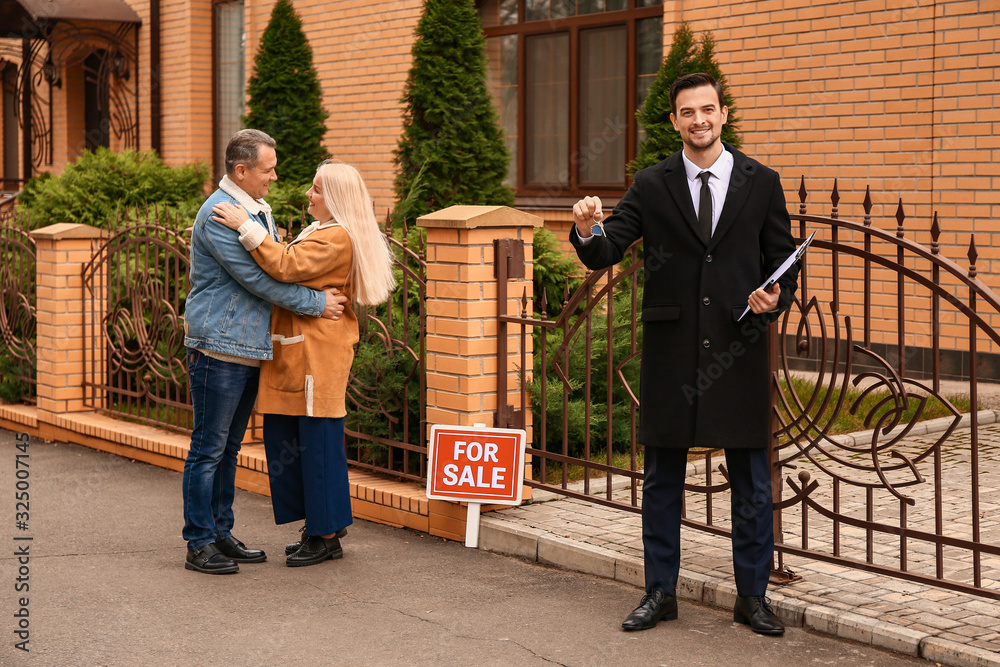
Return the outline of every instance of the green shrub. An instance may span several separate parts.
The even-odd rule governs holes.
[[[8,350],[3,350],[0,354],[0,400],[9,403],[17,403],[31,394],[30,385],[20,378],[27,374],[34,374],[34,363],[26,364],[16,358]]]
[[[348,438],[348,449],[351,457],[376,466],[388,466],[387,446],[378,439],[419,444],[425,425],[420,421],[421,397],[420,393],[421,371],[418,358],[420,353],[419,326],[419,287],[410,280],[408,293],[402,293],[402,270],[398,262],[395,269],[398,287],[388,304],[358,309],[357,313],[361,327],[360,340],[356,347],[347,399],[348,409],[345,425],[347,430],[363,434],[365,438]],[[411,473],[418,471],[415,455],[409,463]],[[412,266],[416,263],[405,259],[397,247],[396,254],[400,262],[407,261]],[[401,459],[392,461],[395,470],[401,470]],[[403,308],[409,312],[404,325]],[[384,324],[385,328],[375,323],[373,318]]]
[[[569,456],[583,456],[585,436],[589,431],[591,453],[607,449],[607,370],[608,322],[605,308],[598,307],[591,310],[590,336],[582,326],[574,335],[568,350],[568,361],[558,351],[564,340],[562,329],[549,329],[546,342],[547,370],[541,367],[541,338],[539,326],[534,329],[534,376],[529,386],[534,423],[534,447],[561,453],[563,437],[563,414],[567,417],[566,436]],[[631,355],[632,291],[630,280],[625,280],[614,289],[611,340],[613,364],[615,368]],[[612,450],[616,452],[629,451],[631,439],[631,400],[625,387],[615,374],[612,378]],[[621,371],[632,391],[639,396],[639,358],[635,357],[622,366]],[[548,370],[546,393],[547,434],[545,443],[541,443],[541,375]],[[564,384],[553,370],[556,363],[564,370],[568,380],[565,410],[564,405]],[[590,396],[585,395],[588,340],[590,344]],[[641,347],[642,333],[641,322],[637,322],[637,347]],[[642,299],[641,272],[635,294],[638,301]],[[570,319],[570,330],[581,315],[575,313]],[[590,410],[588,420],[585,413],[588,406]]]
[[[301,228],[311,223],[312,219],[305,211],[309,203],[305,193],[309,188],[312,182],[304,184],[280,178],[279,180],[271,184],[269,194],[266,198],[267,203],[271,206],[274,219],[280,233],[284,234],[286,229],[291,229],[293,235]]]
[[[157,207],[161,221],[172,227],[174,218],[179,218],[181,226],[189,226],[203,200],[203,189],[208,172],[207,167],[202,164],[173,167],[166,166],[154,151],[142,152],[129,149],[117,153],[101,146],[94,152],[87,151],[58,176],[46,174],[29,180],[18,199],[18,208],[28,214],[33,228],[64,222],[106,227],[109,218],[123,213],[126,207],[144,206]]]
[[[545,318],[554,318],[560,313],[567,287],[570,293],[574,292],[582,282],[582,270],[578,262],[563,251],[555,234],[543,228],[539,228],[534,231],[533,250],[533,258],[534,310],[537,316]],[[542,310],[543,294],[545,298],[545,311]]]
[[[742,144],[738,131],[739,121],[734,100],[729,91],[725,77],[716,61],[714,40],[710,32],[703,33],[700,45],[696,43],[689,25],[685,22],[680,24],[675,32],[671,48],[658,73],[641,108],[636,113],[637,120],[647,135],[638,150],[636,158],[628,165],[628,173],[631,175],[643,168],[657,164],[682,148],[682,142],[670,119],[671,110],[669,92],[674,81],[687,74],[701,72],[711,75],[723,86],[724,102],[728,109],[728,120],[722,131],[721,140],[737,148]]]
[[[322,103],[322,92],[318,74],[313,64],[312,50],[303,31],[301,22],[289,0],[279,0],[273,8],[269,22],[262,35],[254,63],[254,70],[248,82],[248,111],[243,120],[245,127],[257,129],[267,133],[277,141],[278,174],[289,182],[300,183],[310,182],[319,163],[330,155],[322,144],[326,131],[325,120],[329,116]]]
[[[453,205],[512,205],[514,198],[513,191],[504,184],[510,157],[486,83],[487,61],[481,25],[473,0],[426,0],[412,50],[412,63],[402,100],[404,106],[403,131],[394,157],[398,171],[394,184],[397,201],[393,216],[396,222],[413,221],[419,216]]]

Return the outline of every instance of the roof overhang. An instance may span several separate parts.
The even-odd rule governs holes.
[[[59,21],[99,21],[119,23],[141,23],[140,16],[123,0],[0,0],[0,16],[5,17],[0,28],[0,37],[22,37],[35,38],[45,33],[45,28]]]

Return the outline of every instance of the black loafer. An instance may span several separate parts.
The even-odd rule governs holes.
[[[292,555],[300,549],[303,541],[299,540],[286,545],[285,550],[285,555],[288,556]],[[335,537],[340,539],[347,535],[347,528],[345,527],[336,532]]]
[[[256,549],[248,549],[243,543],[233,536],[231,534],[228,538],[214,542],[215,545],[221,553],[233,561],[237,562],[252,563],[257,563],[266,561],[266,555],[264,551]]]
[[[337,559],[343,557],[343,551],[338,537],[327,538],[305,535],[300,549],[286,559],[286,564],[291,567],[314,565],[330,559]]]
[[[750,596],[748,597],[738,597],[734,609],[734,621],[749,625],[754,632],[767,635],[782,635],[785,631],[785,627],[772,610],[769,599],[763,596]]]
[[[631,612],[622,623],[622,629],[626,631],[638,631],[652,628],[661,620],[676,620],[678,616],[677,600],[675,595],[668,595],[658,590],[654,590],[653,592],[645,595],[642,599],[638,607]]]
[[[191,570],[209,574],[229,574],[238,572],[239,568],[237,563],[220,552],[216,544],[211,543],[197,550],[188,550],[186,559],[185,568]]]

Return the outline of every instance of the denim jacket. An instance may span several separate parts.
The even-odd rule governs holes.
[[[186,300],[184,345],[190,347],[253,359],[272,359],[272,345],[270,333],[271,303],[301,315],[320,316],[325,308],[325,293],[298,285],[278,282],[266,274],[239,242],[237,232],[210,219],[214,204],[225,201],[243,208],[278,241],[270,211],[224,176],[220,186],[200,208],[191,234],[189,288]]]

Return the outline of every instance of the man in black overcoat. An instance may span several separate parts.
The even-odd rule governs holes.
[[[738,595],[733,617],[761,634],[778,635],[785,631],[765,597],[773,556],[773,512],[768,454],[769,392],[767,328],[792,302],[799,267],[794,266],[767,292],[760,285],[795,249],[782,188],[777,173],[720,141],[727,114],[721,86],[710,75],[698,73],[678,78],[671,90],[671,120],[683,139],[684,149],[660,163],[636,173],[634,182],[604,223],[600,199],[588,196],[576,204],[570,239],[583,263],[594,271],[618,263],[631,244],[642,237],[645,251],[639,441],[645,448],[642,514],[646,594],[621,625],[626,630],[644,630],[677,617],[676,586],[679,571],[681,510],[688,447],[724,447],[731,486],[733,563]],[[753,312],[738,320],[748,304]]]

